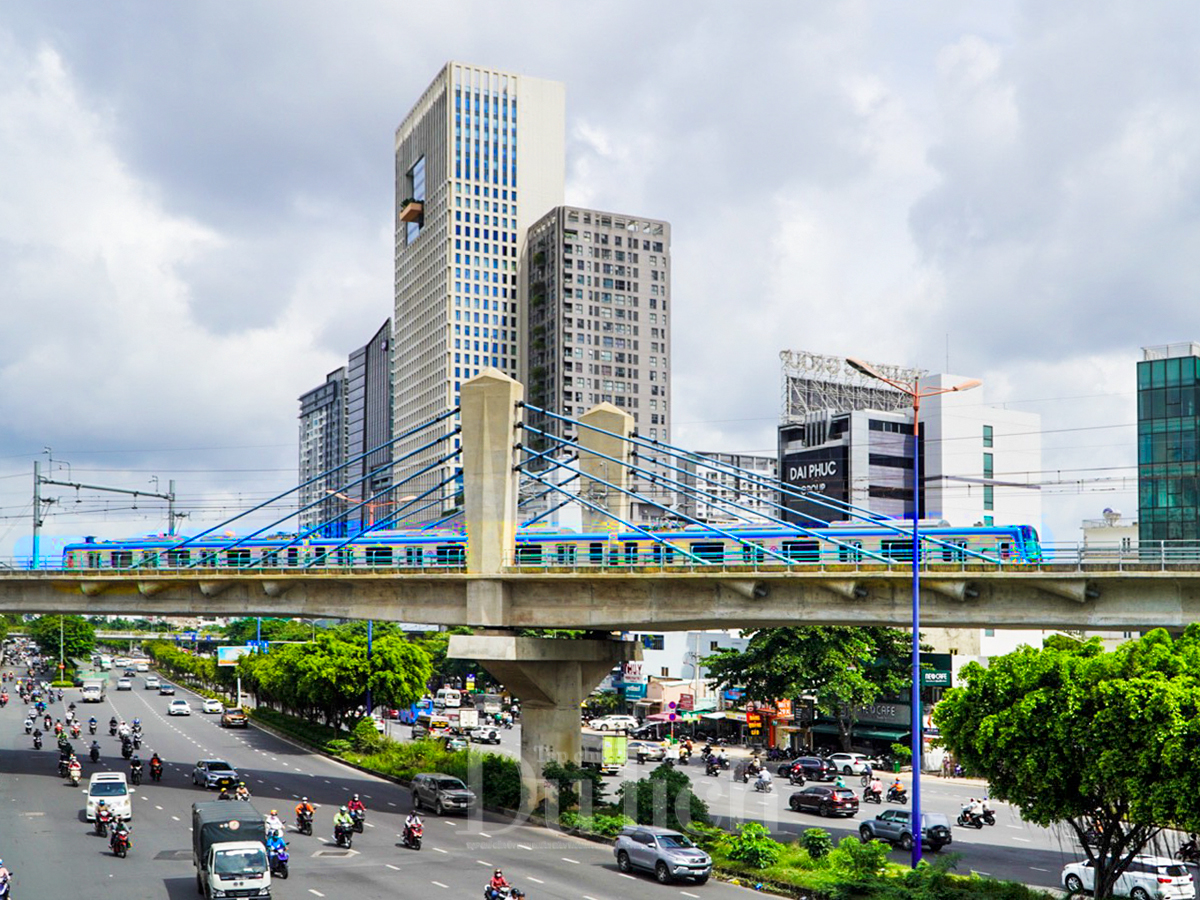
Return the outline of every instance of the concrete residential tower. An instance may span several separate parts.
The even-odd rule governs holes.
[[[670,436],[670,225],[664,221],[566,206],[551,210],[531,227],[522,263],[522,278],[529,298],[526,313],[528,343],[518,369],[518,379],[526,383],[528,404],[565,417],[577,417],[600,403],[610,403],[632,416],[639,435],[667,442]],[[567,440],[576,437],[574,426],[530,409],[528,422],[538,429]],[[663,505],[672,505],[675,491],[636,478],[631,489]],[[631,513],[636,521],[648,521],[662,516],[660,505],[635,501]],[[549,439],[530,438],[533,447]]]
[[[565,90],[560,83],[450,61],[443,68],[399,126],[395,136],[395,260],[394,429],[398,436],[458,406],[460,384],[490,366],[517,378],[526,302],[517,276],[526,231],[533,222],[564,200]],[[394,446],[397,482],[455,448],[455,442],[408,459],[400,459],[432,438],[426,431]],[[416,496],[458,467],[448,466],[398,490]],[[448,435],[456,423],[445,421],[441,431]]]

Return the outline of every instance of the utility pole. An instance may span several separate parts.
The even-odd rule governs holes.
[[[41,491],[40,461],[34,460],[33,523],[33,535],[32,552],[30,569],[39,569],[40,545],[40,531],[43,523],[41,513]]]
[[[370,717],[373,707],[372,703],[371,680],[372,669],[371,665],[373,630],[373,620],[368,620],[367,649],[367,678],[366,701],[366,714]]]

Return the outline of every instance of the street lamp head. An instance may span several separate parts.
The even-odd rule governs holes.
[[[859,372],[873,378],[885,380],[885,376],[876,369],[870,364],[857,358],[847,357],[846,361],[849,366]]]
[[[978,379],[971,379],[954,386],[949,389],[950,392],[958,392],[970,390],[980,386],[983,382]]]

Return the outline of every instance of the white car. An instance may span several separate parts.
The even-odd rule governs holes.
[[[187,700],[183,698],[176,698],[170,702],[167,709],[167,713],[172,716],[177,715],[191,716],[191,709]]]
[[[604,731],[631,731],[637,728],[639,724],[635,717],[626,715],[608,715],[589,721],[589,727],[595,730]]]
[[[866,754],[853,752],[833,753],[829,759],[839,772],[845,775],[862,774],[870,767],[870,760]]]
[[[627,758],[639,760],[665,760],[667,752],[666,746],[662,742],[635,740],[627,742]]]
[[[1118,878],[1114,887],[1114,894],[1133,897],[1137,900],[1194,900],[1195,888],[1187,866],[1176,860],[1166,857],[1139,856],[1133,859],[1126,870]],[[1066,865],[1062,871],[1062,884],[1072,894],[1093,890],[1095,879],[1094,870],[1090,861],[1081,861]]]
[[[154,676],[150,676],[145,679],[145,689],[151,690],[160,688],[160,679]]]
[[[119,691],[123,691],[132,690],[132,681],[127,678],[120,678],[117,682],[116,689]]]
[[[92,775],[89,780],[85,813],[88,821],[94,821],[96,805],[102,798],[115,816],[127,821],[132,818],[132,807],[126,777],[123,773],[109,772],[99,772]]]
[[[149,666],[145,663],[139,663],[134,667],[138,673],[145,673],[149,671]]]
[[[221,714],[224,708],[221,700],[211,699],[205,699],[202,706],[202,711],[205,713]]]

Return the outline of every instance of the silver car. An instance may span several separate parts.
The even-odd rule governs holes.
[[[660,883],[667,885],[678,878],[693,878],[697,884],[704,884],[711,874],[712,864],[710,855],[695,846],[688,838],[679,832],[664,828],[647,826],[632,826],[626,828],[616,840],[614,850],[619,870],[627,874],[636,869],[651,871]]]

